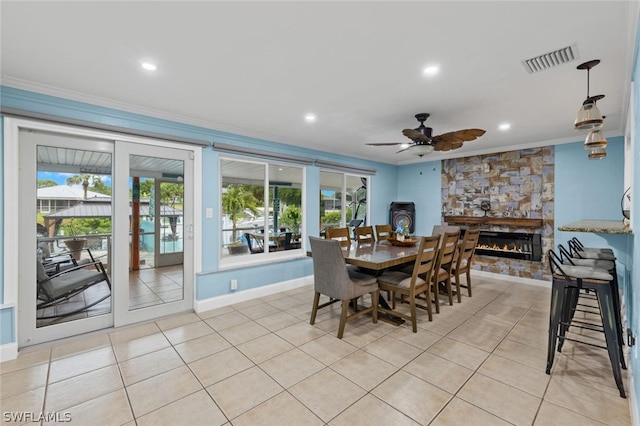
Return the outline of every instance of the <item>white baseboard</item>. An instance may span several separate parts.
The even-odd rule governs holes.
[[[540,286],[544,287],[551,288],[551,281],[540,280],[522,277],[513,276],[495,273],[473,269],[470,273],[475,276],[497,280],[515,282],[524,284],[529,285]]]
[[[8,343],[0,346],[0,362],[8,361],[16,359],[18,354],[18,347],[17,342]]]
[[[628,382],[627,397],[628,402],[629,400],[629,405],[631,425],[636,426],[640,426],[640,419],[638,411],[638,402],[636,398],[635,391],[631,362],[628,362],[628,368],[627,373],[629,378]]]
[[[194,306],[195,312],[199,313],[237,303],[242,302],[301,287],[313,284],[313,275],[292,280],[273,284],[239,292],[196,301]]]

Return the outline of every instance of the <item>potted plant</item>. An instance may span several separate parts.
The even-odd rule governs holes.
[[[226,189],[222,196],[222,208],[224,213],[227,214],[232,223],[232,241],[228,248],[230,254],[248,253],[248,244],[238,239],[237,232],[237,224],[240,219],[244,218],[247,210],[257,216],[258,211],[257,208],[258,200],[250,190],[243,185],[229,185]]]
[[[82,228],[75,218],[72,218],[62,225],[65,236],[71,236],[72,238],[64,240],[64,242],[72,256],[76,260],[81,260],[82,249],[86,246],[87,242],[87,238],[79,238],[80,235],[83,235],[83,231]]]

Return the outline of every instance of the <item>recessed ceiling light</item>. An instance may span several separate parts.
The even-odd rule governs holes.
[[[405,149],[409,147],[410,145],[407,143],[402,143],[400,146],[401,149]]]
[[[510,129],[511,125],[508,123],[503,123],[499,125],[499,130],[505,131],[509,129]]]
[[[309,113],[305,115],[304,118],[306,122],[311,123],[316,121],[316,115],[311,113]]]
[[[423,74],[426,76],[433,76],[439,73],[439,66],[435,65],[431,66],[429,66],[423,69]]]
[[[141,66],[146,70],[151,71],[156,71],[157,69],[157,65],[154,64],[149,62],[142,62]]]

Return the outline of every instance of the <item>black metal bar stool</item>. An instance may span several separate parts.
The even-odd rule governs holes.
[[[560,259],[552,249],[547,253],[552,275],[552,288],[548,344],[546,373],[550,374],[554,359],[556,349],[560,352],[563,341],[568,340],[606,349],[611,363],[613,375],[621,397],[626,398],[622,380],[621,365],[624,361],[619,340],[619,335],[614,306],[612,286],[613,276],[604,270],[585,266],[563,265]],[[580,293],[582,289],[593,291],[598,301],[598,313],[602,322],[602,330],[605,336],[606,346],[602,346],[565,336],[570,326],[584,327],[584,324],[574,323],[572,306],[574,310]],[[593,327],[585,327],[593,330]]]
[[[622,368],[626,369],[626,365],[622,353],[622,348],[624,345],[623,330],[621,314],[621,306],[619,293],[618,278],[615,259],[612,248],[602,248],[584,247],[580,241],[574,237],[569,242],[570,251],[567,251],[560,243],[558,246],[562,263],[566,265],[584,266],[603,269],[609,272],[613,278],[611,282],[615,317],[618,333],[618,338],[621,349],[621,361]]]

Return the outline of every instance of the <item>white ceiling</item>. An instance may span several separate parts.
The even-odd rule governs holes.
[[[586,71],[575,70],[578,64],[595,58],[603,61],[591,71],[590,95],[606,94],[598,104],[606,118],[604,130],[608,136],[625,134],[639,1],[418,2],[268,2],[177,2],[25,2],[1,1],[1,84],[254,137],[389,163],[398,164],[576,141],[586,136],[573,130],[574,117],[586,95]],[[397,147],[370,147],[366,143],[405,141],[401,129],[418,127],[414,115],[423,111],[432,114],[427,123],[436,135],[465,128],[483,128],[487,134],[446,155],[436,153],[421,160],[407,153],[395,154]],[[578,55],[574,61],[530,75],[521,61],[572,45]],[[436,63],[442,69],[436,77],[424,78],[422,69]],[[152,74],[139,67],[142,60],[156,61],[159,70]],[[302,119],[310,111],[319,117],[312,125]],[[512,124],[511,130],[503,133],[496,128],[504,121]]]

